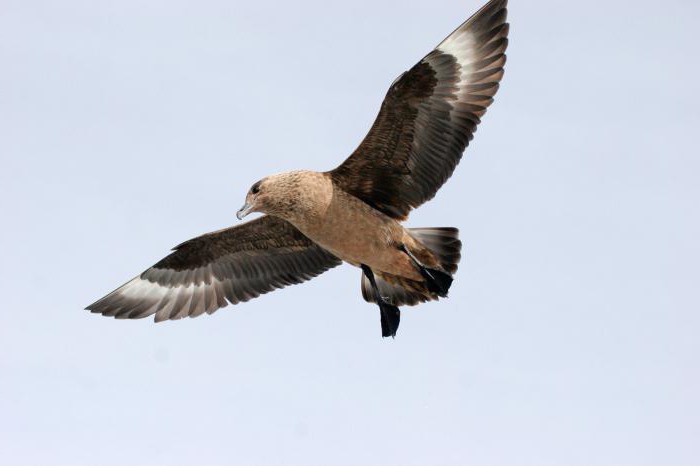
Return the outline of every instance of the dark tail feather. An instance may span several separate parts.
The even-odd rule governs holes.
[[[452,275],[457,271],[458,265],[461,258],[461,248],[462,244],[459,238],[459,230],[455,228],[421,228],[409,229],[411,235],[422,244],[433,252],[440,262],[440,270],[428,268],[421,268],[420,272],[424,279],[426,286],[431,293],[434,293],[440,297],[446,297],[453,281]]]
[[[446,297],[453,281],[453,279],[449,274],[435,269],[421,268],[420,271],[425,280],[426,285],[429,291],[436,294],[441,297]]]
[[[462,244],[459,238],[459,229],[450,227],[442,228],[434,227],[436,228],[415,228],[409,229],[410,234],[417,240],[434,253],[439,259],[442,272],[447,272],[448,276],[454,275],[457,270],[459,262],[461,258],[461,250]]]

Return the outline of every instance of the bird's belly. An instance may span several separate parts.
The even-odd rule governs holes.
[[[312,240],[341,259],[355,266],[366,265],[376,272],[381,272],[413,279],[421,279],[407,255],[399,249],[403,235],[403,227],[392,219],[384,218],[380,215],[353,215],[353,212],[344,212],[343,215],[333,216],[327,221],[322,222],[303,232]]]

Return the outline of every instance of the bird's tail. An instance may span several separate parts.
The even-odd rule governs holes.
[[[446,297],[453,281],[453,275],[456,271],[461,255],[461,243],[458,237],[459,231],[455,228],[417,228],[408,230],[411,236],[431,251],[438,264],[432,268],[426,264],[422,264],[416,259],[427,290],[432,294],[441,297]]]
[[[435,227],[431,228],[414,228],[408,229],[409,233],[417,240],[432,252],[437,258],[440,264],[441,271],[452,275],[457,271],[459,261],[461,258],[461,248],[462,244],[459,238],[459,229],[452,227]]]
[[[436,300],[445,295],[451,284],[453,275],[457,270],[461,255],[461,244],[458,228],[419,228],[409,229],[410,234],[419,242],[432,252],[437,259],[439,264],[437,268],[426,269],[435,281],[417,281],[382,273],[376,273],[376,280],[380,295],[395,306],[408,305],[414,305],[427,301]],[[369,282],[363,274],[361,286],[363,298],[369,302],[377,302]],[[434,284],[438,286],[440,290],[433,289]]]

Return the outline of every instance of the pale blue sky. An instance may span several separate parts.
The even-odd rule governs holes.
[[[378,311],[360,298],[360,271],[344,265],[315,280],[206,317],[156,325],[150,320],[123,322],[89,314],[81,309],[167,254],[169,248],[190,237],[232,224],[250,184],[268,173],[298,168],[326,170],[340,162],[364,136],[390,83],[480,6],[477,0],[297,2],[0,0],[0,207],[4,220],[2,229],[0,357],[0,463],[11,465],[521,465],[544,466],[695,465],[700,457],[699,171],[696,137],[699,128],[698,1],[511,1],[509,61],[502,88],[454,176],[435,198],[411,216],[410,226],[459,226],[466,251],[448,301],[405,309],[397,340],[381,340]]]

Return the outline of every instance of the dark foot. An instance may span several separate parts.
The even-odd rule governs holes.
[[[418,269],[420,274],[424,279],[427,287],[429,291],[436,294],[441,297],[447,297],[453,278],[447,273],[434,269],[426,268],[404,245],[400,245],[400,249],[409,256]]]
[[[383,337],[395,337],[400,323],[400,309],[387,301],[386,299],[380,295],[373,272],[370,267],[363,264],[361,266],[363,272],[370,282],[374,294],[380,309],[380,318]]]
[[[395,338],[400,322],[400,309],[393,305],[387,303],[381,298],[379,302],[382,333],[382,337],[390,337]]]

